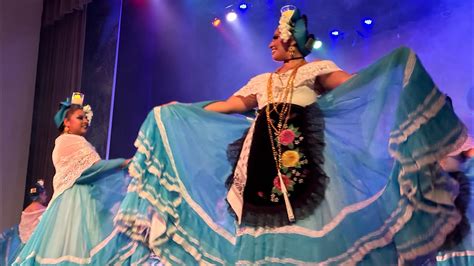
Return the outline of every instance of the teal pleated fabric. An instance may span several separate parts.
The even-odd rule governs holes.
[[[12,265],[90,265],[129,264],[133,262],[147,261],[149,252],[147,248],[119,233],[113,223],[113,219],[125,194],[129,179],[125,170],[120,170],[120,165],[125,161],[121,159],[99,161],[83,172],[74,185],[65,191],[50,203],[35,231],[25,245]]]
[[[465,185],[471,190],[470,195],[468,208],[466,212],[466,215],[469,220],[470,227],[471,229],[469,233],[463,240],[463,241],[454,247],[448,250],[444,250],[438,253],[436,258],[438,266],[465,266],[474,265],[474,232],[473,234],[474,226],[474,159],[473,157],[464,163],[463,171],[468,179],[468,183]]]
[[[436,162],[465,141],[466,128],[455,114],[445,95],[439,91],[415,54],[409,48],[399,48],[358,73],[347,82],[318,99],[317,103],[324,115],[325,127],[324,170],[330,179],[324,200],[310,216],[283,227],[261,227],[239,226],[227,209],[225,181],[232,172],[232,165],[226,160],[226,151],[229,144],[241,137],[252,123],[244,117],[208,112],[201,108],[207,103],[168,105],[154,108],[144,121],[135,144],[137,148],[129,172],[133,177],[116,219],[117,227],[130,237],[147,245],[160,257],[162,263],[172,265],[205,263],[223,265],[230,264],[363,265],[392,265],[423,261],[434,256],[446,237],[460,221],[461,217],[454,204],[458,189],[458,183],[442,171]]]
[[[18,226],[16,225],[6,230],[0,234],[0,266],[4,266],[11,265],[23,246],[23,245],[19,236]]]

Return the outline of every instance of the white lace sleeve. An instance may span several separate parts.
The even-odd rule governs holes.
[[[337,71],[341,71],[341,70],[333,61],[327,60],[323,60],[321,61],[317,61],[311,62],[306,65],[300,69],[301,75],[304,77],[313,77],[321,75],[323,75]]]
[[[239,96],[246,97],[251,95],[255,95],[256,96],[261,93],[260,91],[261,87],[260,80],[262,79],[261,76],[263,75],[260,75],[253,78],[243,87],[233,94],[233,96]]]
[[[81,174],[85,170],[90,167],[96,162],[100,160],[100,157],[93,146],[83,137],[71,134],[63,134],[56,139],[55,146],[53,153],[53,161],[56,171],[53,181],[54,194],[52,200],[53,200],[67,189],[71,187]]]

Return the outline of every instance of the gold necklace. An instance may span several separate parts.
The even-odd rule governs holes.
[[[278,93],[277,100],[275,101],[280,103],[284,101],[285,96],[284,89],[283,92]],[[276,73],[279,80],[282,88],[285,86],[283,81],[277,69],[277,71]],[[274,113],[280,114],[280,112],[277,107],[277,105],[273,104],[272,107],[272,111],[270,112],[276,112]],[[273,87],[273,77],[272,80],[272,86],[270,87]],[[272,91],[272,97],[273,95],[273,89]],[[288,87],[288,82],[287,85]]]
[[[280,71],[285,67],[283,66],[282,66],[275,71],[280,82],[282,87],[284,86],[284,83],[281,77],[281,75],[285,74],[291,70],[291,68],[284,72],[280,74],[279,71]],[[278,93],[276,102],[284,102],[286,96],[285,93]],[[304,60],[302,61],[294,67],[294,70],[296,70],[303,65],[307,63]],[[274,111],[275,112],[278,114],[280,113],[277,108],[277,105],[273,105],[272,112]],[[269,77],[272,78],[271,82],[272,81],[273,82],[273,77]],[[287,88],[289,84],[287,81]],[[273,97],[271,99],[273,102]],[[270,87],[270,88],[271,89],[273,86]]]
[[[285,183],[284,183],[280,169],[282,165],[281,160],[282,149],[281,144],[278,139],[282,130],[286,129],[291,110],[291,104],[294,88],[294,79],[299,68],[307,62],[298,65],[292,72],[284,89],[281,96],[275,104],[272,90],[273,84],[273,73],[271,73],[267,84],[267,95],[266,116],[269,135],[272,151],[281,188],[284,198],[289,221],[294,222],[295,220]],[[276,127],[272,121],[271,116],[271,112],[270,105],[278,115],[278,119]],[[277,110],[277,104],[281,105],[281,109],[279,113]],[[275,138],[277,140],[275,146]]]
[[[276,105],[273,97],[273,73],[271,73],[267,83],[267,93],[268,101],[266,107],[266,114],[267,122],[269,133],[270,140],[272,145],[272,150],[278,172],[281,167],[281,146],[278,140],[275,146],[274,139],[280,135],[281,131],[287,127],[287,122],[290,116],[292,95],[293,97],[294,82],[297,72],[300,67],[307,62],[302,62],[301,64],[297,65],[290,75],[286,86],[281,94],[281,99],[280,96]],[[271,106],[273,110],[277,110],[278,104],[282,106],[280,111],[277,113],[279,118],[275,126],[270,117],[272,110],[269,110]]]

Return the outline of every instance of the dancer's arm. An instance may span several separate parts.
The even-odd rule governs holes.
[[[84,171],[81,175],[76,181],[76,184],[88,184],[93,183],[97,181],[102,178],[109,176],[113,173],[120,172],[125,175],[127,171],[123,169],[126,164],[127,160],[120,158],[115,159],[107,160],[100,160]]]
[[[246,97],[238,96],[230,96],[227,100],[223,101],[218,101],[210,104],[204,107],[205,110],[223,113],[243,113],[248,111],[256,107],[257,105],[256,97],[254,95],[250,95]]]
[[[474,148],[472,148],[463,152],[463,155],[468,158],[473,158],[474,156]]]
[[[344,71],[336,71],[328,74],[317,76],[317,81],[325,91],[328,91],[333,89],[345,82],[353,76]]]

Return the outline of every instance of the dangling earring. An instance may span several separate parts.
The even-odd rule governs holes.
[[[295,57],[295,47],[294,46],[290,46],[288,49],[290,54],[290,57],[293,58]]]
[[[70,130],[69,127],[66,126],[65,129],[65,133],[67,134],[71,133],[68,131]]]

